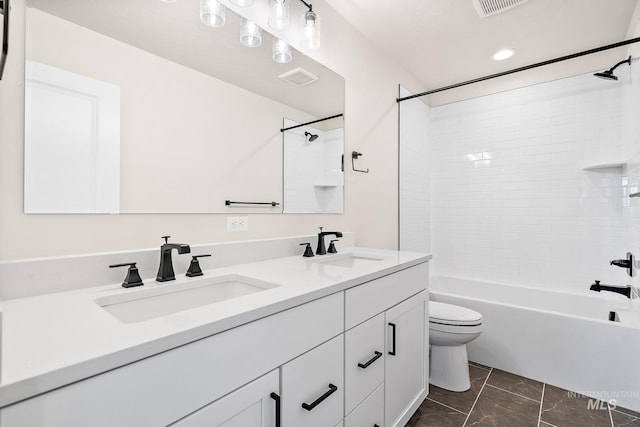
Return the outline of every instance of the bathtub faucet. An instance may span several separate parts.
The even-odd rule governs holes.
[[[601,285],[599,280],[596,280],[595,283],[590,286],[590,290],[599,292],[602,291],[606,291],[618,293],[623,295],[627,297],[627,298],[631,298],[631,286],[621,287],[613,286]]]

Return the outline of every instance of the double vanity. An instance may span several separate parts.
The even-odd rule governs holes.
[[[2,381],[0,385],[0,426],[200,426],[204,425],[309,427],[403,426],[428,393],[428,255],[375,249],[353,248],[334,254],[304,258],[301,254],[208,269],[199,278],[176,274],[176,281],[161,283],[146,278],[145,285],[127,289],[113,284],[6,300],[3,304]]]

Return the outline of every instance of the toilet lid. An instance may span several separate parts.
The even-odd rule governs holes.
[[[454,325],[477,325],[482,324],[483,319],[481,314],[473,310],[463,307],[455,305],[432,301],[429,301],[429,321],[435,323]]]

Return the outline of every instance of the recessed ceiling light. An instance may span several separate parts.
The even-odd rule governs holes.
[[[174,3],[177,1],[175,0],[159,0],[166,3]]]
[[[515,49],[509,48],[504,48],[506,49],[501,49],[496,52],[492,55],[492,59],[498,61],[504,60],[509,58],[513,56],[516,52]]]

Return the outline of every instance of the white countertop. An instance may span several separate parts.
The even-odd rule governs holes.
[[[134,323],[122,323],[94,302],[99,297],[129,293],[156,287],[167,287],[195,279],[176,274],[176,281],[161,283],[149,278],[144,279],[145,286],[126,289],[116,284],[4,301],[2,331],[2,381],[0,385],[0,407],[22,400],[220,332],[409,267],[430,260],[432,255],[410,252],[360,248],[344,249],[339,254],[310,258],[298,256],[237,265],[206,271],[204,277],[238,274],[251,278],[279,285],[275,288],[161,317]],[[349,268],[317,262],[346,254],[353,253],[376,256],[382,260]]]

